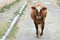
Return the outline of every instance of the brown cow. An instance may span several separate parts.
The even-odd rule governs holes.
[[[38,4],[31,7],[32,10],[31,11],[31,17],[33,20],[36,28],[36,32],[37,38],[40,34],[41,37],[43,34],[43,32],[45,20],[47,13],[47,9],[44,5],[40,4]],[[40,24],[41,25],[40,29],[41,27],[41,33],[39,33],[39,29],[38,31],[39,27],[38,25]]]

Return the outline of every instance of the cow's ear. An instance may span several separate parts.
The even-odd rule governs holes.
[[[42,10],[47,10],[47,8],[45,7],[43,7]]]
[[[35,9],[37,8],[33,6],[33,7],[30,8]]]
[[[43,7],[40,12],[47,13],[47,8],[45,7]]]

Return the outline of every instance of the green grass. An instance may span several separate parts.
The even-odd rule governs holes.
[[[15,39],[15,35],[17,32],[19,28],[15,25],[8,36],[6,40],[11,40]],[[17,13],[15,15],[19,14],[19,10],[18,10],[14,13]],[[24,13],[24,11],[25,9],[24,9],[21,15],[21,17]],[[24,7],[26,8],[28,6]]]
[[[1,13],[5,11],[4,8],[1,8],[0,10],[0,14]]]
[[[5,4],[4,9],[10,9],[11,6],[9,5],[10,6],[6,5]]]
[[[20,14],[19,13],[19,8],[15,13],[14,11],[14,15]]]
[[[19,2],[21,0],[17,0],[14,2]]]
[[[2,8],[0,9],[0,13],[6,12],[5,11],[5,9],[9,10],[11,7],[12,6],[21,0],[17,0],[8,5],[6,5]]]
[[[18,27],[16,26],[14,26],[7,38],[7,40],[11,40],[16,37],[15,36],[15,35],[18,29]]]
[[[20,16],[24,15],[25,8],[28,6],[26,5],[21,14],[19,12],[21,8],[22,7],[18,8],[18,9],[15,13],[14,11],[14,15],[20,14]]]
[[[15,25],[11,31],[7,38],[7,40],[11,40],[15,39],[15,35],[19,28]],[[20,16],[24,15],[25,8],[27,7],[27,4],[23,11],[20,15]],[[14,14],[16,15],[19,14],[19,8]]]
[[[60,7],[60,1],[56,3],[59,5]]]
[[[8,28],[10,24],[10,22],[1,22],[0,25],[0,38],[4,35]]]
[[[0,27],[0,39],[1,39],[9,27],[11,23],[12,22],[1,22]],[[15,38],[15,34],[18,30],[18,27],[16,26],[14,26],[7,38],[7,39],[11,40],[9,39]]]

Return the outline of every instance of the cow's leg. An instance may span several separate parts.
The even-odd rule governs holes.
[[[38,24],[35,23],[37,22],[34,22],[36,30],[36,34],[38,38]]]
[[[44,26],[44,22],[42,22],[41,25],[41,32],[40,36],[44,35],[43,34]]]

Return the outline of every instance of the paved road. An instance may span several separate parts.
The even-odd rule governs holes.
[[[60,26],[59,28],[60,24],[60,13],[59,9],[58,9],[54,6],[52,4],[50,5],[46,5],[48,9],[48,12],[45,24],[44,32],[43,36],[39,37],[41,38],[36,38],[35,32],[35,28],[32,20],[30,16],[30,8],[29,5],[25,11],[24,10],[25,15],[22,16],[17,24],[19,27],[18,33],[16,35],[16,40],[60,40]]]

